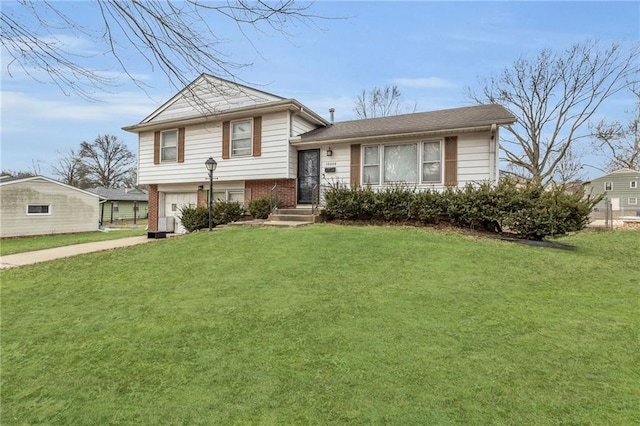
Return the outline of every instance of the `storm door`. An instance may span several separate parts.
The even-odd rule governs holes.
[[[313,200],[313,190],[316,185],[319,185],[320,179],[320,149],[314,149],[312,150],[306,150],[298,151],[298,175],[297,200],[298,204],[311,204]]]

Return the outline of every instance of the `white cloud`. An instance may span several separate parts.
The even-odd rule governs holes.
[[[94,103],[53,100],[37,97],[20,92],[2,91],[2,111],[5,118],[13,117],[17,121],[29,121],[41,119],[45,120],[54,119],[58,120],[89,121],[109,121],[120,118],[126,123],[132,120],[141,119],[157,108],[158,104],[147,98],[138,94],[125,92],[117,95],[109,95],[106,103]]]
[[[394,83],[400,86],[404,86],[408,87],[417,88],[438,89],[445,88],[455,88],[458,86],[456,84],[448,80],[442,78],[436,77],[424,77],[420,78],[398,78],[393,80]]]

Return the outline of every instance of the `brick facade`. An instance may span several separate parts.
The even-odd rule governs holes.
[[[159,198],[158,187],[155,183],[149,186],[148,191],[148,231],[154,232],[158,230],[158,204]]]
[[[250,199],[257,199],[266,196],[270,196],[273,187],[277,182],[278,186],[277,195],[282,207],[288,208],[295,207],[297,203],[296,192],[296,179],[271,179],[269,180],[249,180],[245,181],[246,196],[250,195]],[[246,200],[247,204],[250,200]]]

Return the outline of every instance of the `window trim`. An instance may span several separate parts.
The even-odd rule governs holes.
[[[421,155],[423,158],[421,158],[421,171],[420,182],[424,184],[435,184],[442,183],[444,179],[443,178],[444,167],[443,166],[444,163],[443,158],[443,140],[439,139],[434,139],[432,140],[427,140],[421,141],[421,145],[422,149]],[[439,143],[439,155],[440,157],[438,161],[440,174],[438,181],[423,181],[424,173],[424,168],[423,170],[425,164],[435,164],[435,161],[431,161],[427,162],[424,158],[424,145],[428,143]]]
[[[254,126],[254,121],[253,116],[252,118],[230,121],[229,138],[229,152],[231,158],[238,157],[248,157],[253,156],[253,148]],[[248,137],[242,138],[244,140],[249,139],[249,153],[238,154],[234,152],[234,123],[241,123],[243,122],[248,122],[251,128],[250,133]]]
[[[380,179],[381,175],[380,168],[381,158],[380,160],[381,154],[380,145],[373,144],[375,145],[367,145],[363,146],[362,151],[362,180],[364,181],[365,177],[365,167],[371,167],[369,168],[377,167],[378,169],[377,177],[377,181],[372,183],[372,182],[363,182],[363,184],[372,185],[380,185]],[[367,156],[366,153],[366,148],[377,147],[377,163],[366,163],[365,161]]]
[[[612,191],[613,189],[613,182],[611,181],[607,181],[605,182],[604,183],[604,191]]]
[[[633,180],[631,181],[630,182],[630,189],[637,189],[638,187],[638,182],[637,180]]]
[[[160,163],[173,163],[178,162],[178,150],[179,140],[178,142],[179,135],[179,131],[176,127],[176,129],[165,130],[160,132],[160,147],[159,145],[160,153]],[[164,146],[165,139],[164,138],[165,134],[169,133],[175,133],[175,146],[169,147]],[[165,159],[164,150],[167,148],[175,148],[175,159]]]
[[[371,144],[363,144],[361,147],[360,181],[361,185],[365,185],[386,186],[400,183],[404,183],[412,185],[444,185],[444,138],[437,138],[435,139],[424,139],[415,141],[401,142],[395,142]],[[403,145],[414,145],[417,151],[417,178],[415,182],[388,182],[384,180],[385,147],[390,146],[401,146]],[[433,161],[425,162],[424,155],[424,144],[439,142],[439,153],[440,175],[438,181],[429,181],[423,180],[423,168],[424,164],[436,163]],[[365,153],[366,147],[378,146],[378,164],[365,164]],[[378,166],[378,183],[365,182],[365,167],[371,167]]]
[[[636,197],[629,197],[628,200],[628,205],[638,205],[638,198]],[[633,199],[633,203],[632,201]]]
[[[29,216],[47,216],[52,214],[52,205],[50,204],[27,204],[26,211],[26,215]],[[47,211],[46,213],[36,212],[29,212],[29,208],[32,207],[37,207],[35,206],[42,207],[47,206]]]

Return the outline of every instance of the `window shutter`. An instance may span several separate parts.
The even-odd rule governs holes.
[[[157,131],[154,134],[154,164],[160,164],[160,133],[161,132]]]
[[[230,159],[230,121],[223,122],[222,135],[222,159]]]
[[[457,178],[457,136],[452,136],[448,137],[445,137],[445,186],[457,186],[458,183]]]
[[[262,117],[258,116],[253,118],[253,141],[252,154],[254,157],[261,156],[261,148],[262,126]]]
[[[183,127],[178,129],[178,135],[177,158],[177,162],[179,163],[183,163],[184,161],[185,143],[185,128]]]
[[[352,187],[360,186],[360,174],[361,144],[352,144],[351,147],[350,173],[350,183]]]

